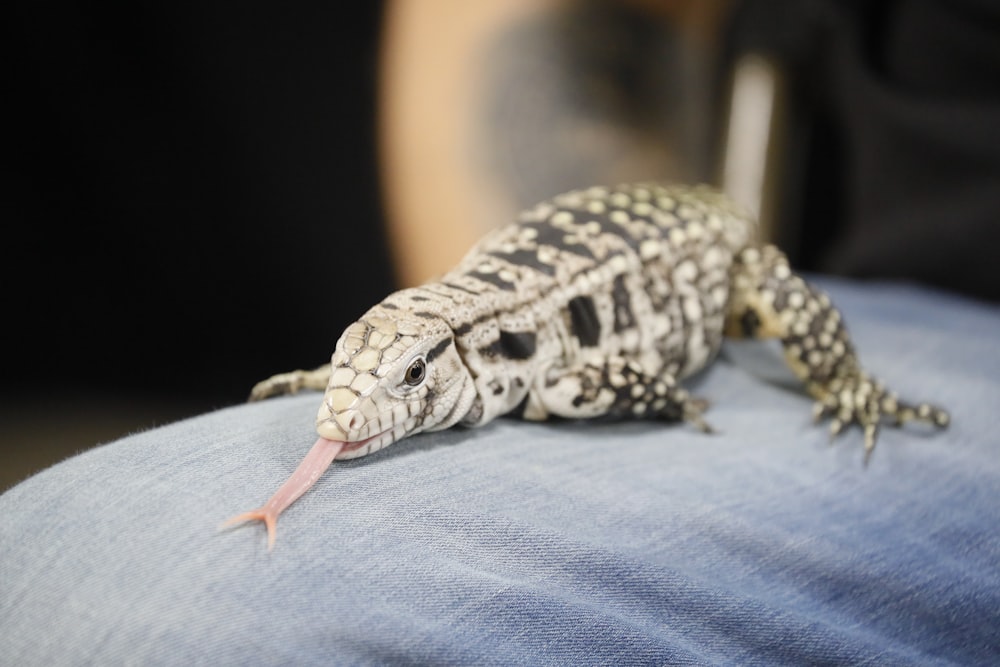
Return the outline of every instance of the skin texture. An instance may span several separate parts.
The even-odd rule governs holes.
[[[689,395],[679,382],[713,362],[724,336],[780,339],[788,365],[816,401],[815,418],[829,417],[831,435],[854,423],[863,428],[866,458],[874,448],[880,423],[923,421],[942,428],[949,423],[948,413],[931,405],[905,403],[862,368],[840,314],[825,295],[794,274],[779,249],[755,242],[753,221],[727,197],[710,188],[639,184],[568,192],[523,212],[517,221],[485,237],[456,268],[437,281],[392,293],[345,330],[327,366],[273,376],[254,387],[251,400],[307,389],[325,390],[316,423],[320,438],[301,467],[263,508],[231,520],[261,519],[267,524],[272,543],[277,515],[311,485],[333,460],[364,456],[408,436],[460,424],[477,427],[505,414],[532,420],[599,417],[682,420],[709,431],[701,415],[708,403]]]

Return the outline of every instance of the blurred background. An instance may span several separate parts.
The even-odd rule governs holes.
[[[117,7],[64,2],[16,6],[9,17],[11,75],[4,217],[10,232],[2,247],[5,361],[0,386],[0,490],[79,450],[140,430],[244,401],[253,383],[274,373],[324,363],[342,329],[388,292],[446,271],[485,230],[507,221],[519,209],[569,188],[633,180],[712,181],[760,213],[766,237],[778,241],[801,270],[918,283],[968,298],[1000,302],[997,260],[1000,218],[1000,3],[996,0],[899,0],[882,4],[840,0],[485,0],[474,3],[438,0],[278,5],[208,1],[196,3],[134,3]]]

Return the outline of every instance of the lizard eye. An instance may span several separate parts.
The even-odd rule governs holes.
[[[404,380],[407,385],[414,386],[418,385],[424,380],[426,372],[425,362],[422,358],[418,358],[411,363],[404,375]]]

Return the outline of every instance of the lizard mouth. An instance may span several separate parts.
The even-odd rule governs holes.
[[[345,442],[343,447],[336,456],[336,460],[345,460],[365,456],[378,450],[399,439],[393,435],[395,429],[389,429],[360,440]]]
[[[384,430],[356,440],[350,438],[350,433],[358,431],[361,426],[352,424],[347,428],[331,417],[317,420],[316,427],[319,436],[323,439],[343,444],[342,452],[354,452],[379,439],[392,429]]]
[[[337,442],[342,442],[343,446],[336,456],[337,461],[362,457],[375,452],[395,442],[405,436],[414,433],[418,422],[412,417],[401,423],[391,423],[388,428],[356,440],[351,439],[349,434],[335,419],[322,419],[317,421],[316,428],[321,438]],[[381,426],[386,423],[386,417],[391,417],[391,413],[380,413]],[[372,425],[380,423],[372,419]],[[358,429],[351,428],[356,434]]]

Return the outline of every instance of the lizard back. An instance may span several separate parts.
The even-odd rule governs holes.
[[[641,184],[611,188],[597,187],[566,193],[522,213],[516,222],[490,233],[472,249],[457,267],[436,281],[392,294],[383,303],[391,308],[443,317],[451,326],[459,352],[473,376],[480,396],[463,422],[475,425],[519,408],[533,383],[556,371],[616,354],[637,362],[647,374],[683,377],[704,367],[720,348],[729,286],[729,270],[735,254],[752,240],[755,229],[750,217],[720,193],[708,187],[669,187]]]

